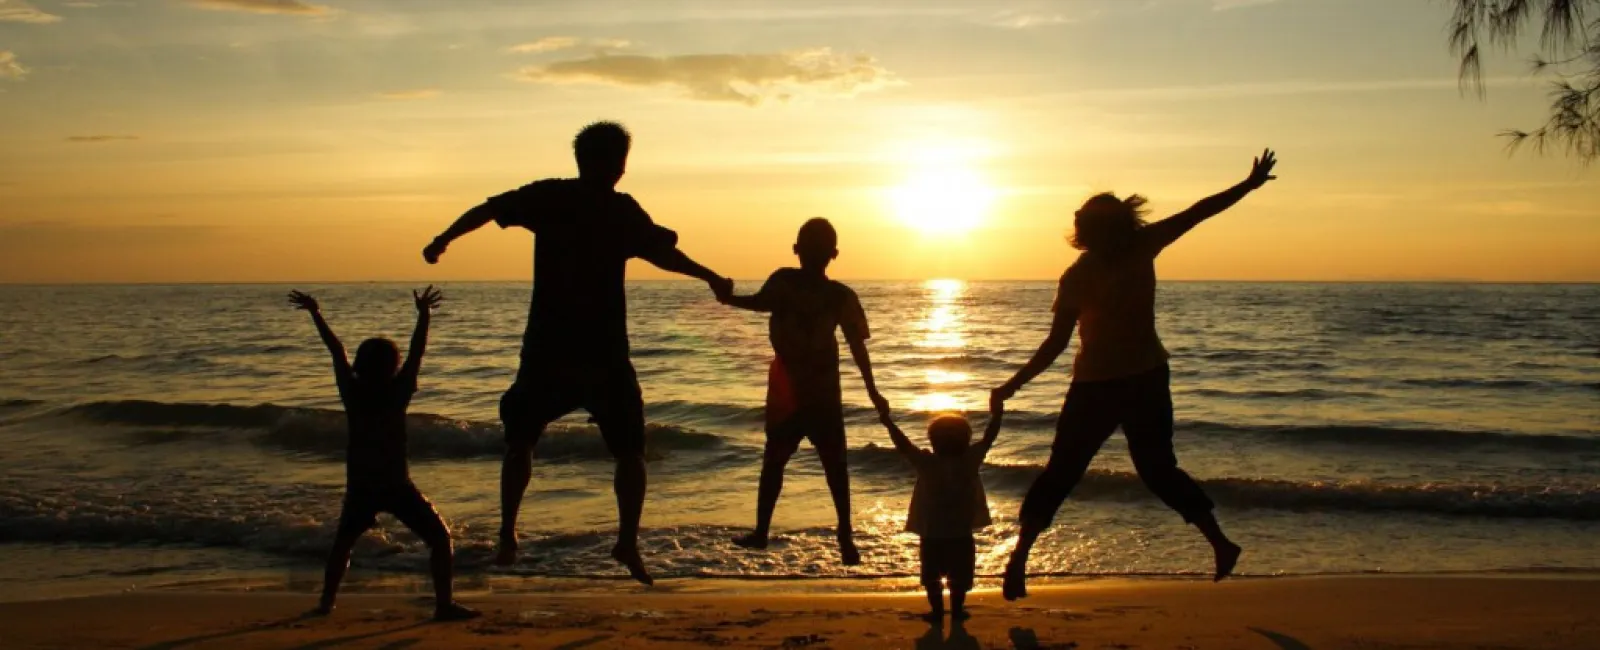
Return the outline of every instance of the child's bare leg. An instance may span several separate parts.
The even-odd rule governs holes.
[[[479,613],[455,602],[453,596],[453,543],[448,527],[430,502],[413,488],[404,505],[397,508],[394,514],[429,546],[430,554],[430,569],[435,595],[435,621],[465,620],[478,617]]]
[[[818,452],[837,515],[837,539],[840,547],[843,564],[847,566],[860,565],[860,554],[853,541],[852,509],[851,504],[847,457],[842,440],[837,448],[819,448]]]
[[[325,615],[332,612],[343,579],[347,571],[352,551],[363,531],[348,531],[341,527],[327,560],[324,585],[319,604],[313,612]]]
[[[930,612],[922,618],[931,622],[942,622],[944,613],[942,587],[936,583],[931,585],[925,585],[927,599],[930,606]]]
[[[764,458],[758,486],[757,520],[755,529],[749,534],[734,539],[733,543],[744,548],[763,549],[767,548],[771,521],[782,490],[786,465],[794,451],[784,444],[769,441],[764,452]]]

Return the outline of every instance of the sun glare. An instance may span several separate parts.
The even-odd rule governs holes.
[[[888,191],[894,212],[900,220],[915,230],[926,235],[947,236],[964,234],[979,226],[988,215],[996,194],[995,190],[973,166],[971,156],[949,151],[922,151],[909,154],[911,168],[902,182]]]

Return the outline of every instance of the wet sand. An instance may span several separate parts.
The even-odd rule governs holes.
[[[973,593],[970,621],[938,630],[916,617],[927,609],[919,593],[802,594],[720,587],[714,592],[620,588],[597,594],[462,594],[462,601],[485,612],[483,618],[465,623],[430,623],[431,599],[405,595],[348,595],[330,618],[304,618],[315,597],[304,594],[171,591],[0,604],[0,648],[539,648],[571,650],[582,648],[989,648],[1348,649],[1541,648],[1600,648],[1600,578],[1474,576],[1470,577],[1344,577],[1241,580],[1217,584],[1196,580],[1101,580],[1033,588],[1032,598],[1012,604],[990,589]]]

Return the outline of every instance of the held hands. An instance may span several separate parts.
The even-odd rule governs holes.
[[[733,294],[735,287],[734,281],[730,278],[722,278],[720,277],[713,280],[708,280],[708,284],[717,300],[722,303],[726,303]]]
[[[1015,395],[1019,388],[1008,382],[996,388],[991,393],[991,400],[990,398],[991,409],[993,409],[995,404],[1001,404]]]
[[[889,403],[880,393],[876,391],[869,392],[869,398],[872,402],[879,416],[881,422],[886,425],[892,425],[892,415]]]
[[[442,293],[431,285],[429,285],[420,292],[413,290],[413,296],[418,312],[424,314],[430,313],[432,309],[437,307],[442,301]]]
[[[1275,151],[1268,148],[1258,157],[1254,159],[1251,171],[1246,182],[1253,188],[1259,188],[1269,181],[1276,180],[1277,176],[1272,173],[1277,162]]]
[[[319,312],[319,306],[316,300],[310,295],[296,290],[289,293],[288,298],[288,302],[296,308],[302,310],[314,313]]]
[[[425,260],[428,264],[437,264],[438,260],[447,250],[449,243],[441,237],[433,240],[424,248],[422,253]]]

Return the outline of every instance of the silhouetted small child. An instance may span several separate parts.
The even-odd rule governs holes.
[[[826,219],[814,218],[802,225],[793,248],[802,267],[776,270],[757,293],[749,296],[721,295],[722,302],[743,309],[771,313],[769,335],[776,357],[770,366],[765,415],[767,436],[758,491],[757,523],[754,532],[732,541],[741,548],[766,549],[772,515],[781,492],[784,469],[803,438],[810,440],[822,464],[838,518],[837,537],[844,565],[859,565],[860,557],[853,539],[838,343],[834,331],[842,332],[862,376],[866,390],[875,404],[883,401],[876,388],[865,342],[870,336],[865,313],[856,294],[848,287],[827,277],[826,269],[837,256],[837,232]]]
[[[973,532],[992,524],[979,471],[1000,430],[1003,417],[1003,402],[991,400],[991,416],[982,440],[973,445],[971,424],[960,415],[940,416],[929,425],[928,435],[933,451],[923,450],[911,442],[893,421],[886,406],[880,406],[880,416],[895,446],[915,467],[917,477],[905,530],[920,535],[921,580],[931,607],[929,622],[941,620],[944,612],[940,578],[947,578],[950,595],[950,610],[953,620],[965,619],[964,598],[973,585],[976,554]]]
[[[406,412],[416,388],[421,361],[425,351],[431,311],[441,301],[441,294],[430,286],[421,293],[413,292],[418,316],[409,354],[403,365],[394,342],[383,338],[368,339],[359,346],[354,364],[349,364],[342,344],[325,321],[314,298],[297,290],[289,295],[290,303],[310,313],[317,330],[332,355],[336,383],[348,418],[347,487],[334,544],[327,563],[324,588],[316,614],[331,613],[355,543],[375,522],[380,511],[392,514],[428,544],[436,601],[435,620],[466,620],[480,614],[452,600],[453,552],[450,533],[442,518],[409,478],[406,444]]]

